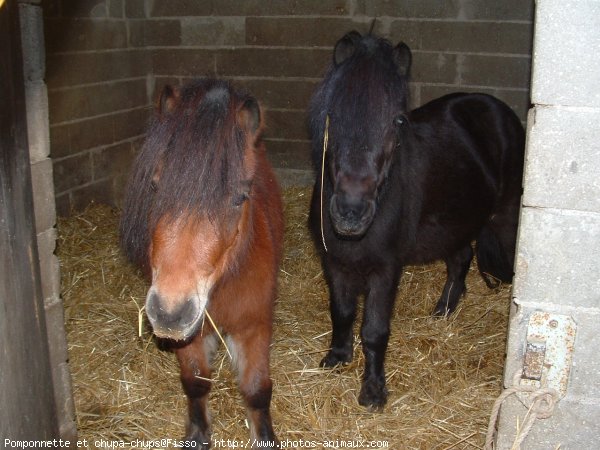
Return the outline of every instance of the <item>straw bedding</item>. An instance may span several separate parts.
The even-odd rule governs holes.
[[[405,268],[398,292],[386,365],[389,399],[383,413],[372,413],[357,405],[363,361],[357,336],[354,362],[339,370],[324,370],[317,368],[329,345],[330,331],[327,288],[306,227],[310,191],[302,187],[285,190],[286,224],[285,254],[280,273],[271,363],[274,388],[272,411],[276,432],[281,441],[302,439],[321,443],[315,448],[357,440],[378,441],[394,449],[465,449],[482,447],[491,406],[501,389],[509,304],[510,286],[489,290],[472,265],[467,280],[467,294],[456,313],[447,321],[429,318],[446,278],[443,263]],[[179,383],[179,373],[174,354],[159,349],[145,320],[138,326],[147,287],[137,271],[126,263],[117,245],[118,211],[102,205],[91,205],[82,213],[60,221],[58,254],[62,265],[62,290],[79,435],[91,444],[98,439],[129,442],[136,439],[182,438],[185,426],[186,400]],[[225,351],[217,354],[210,401],[213,420],[213,439],[245,443],[248,437],[244,409]]]

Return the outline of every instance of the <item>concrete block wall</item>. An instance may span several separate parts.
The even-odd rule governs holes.
[[[330,60],[333,45],[345,32],[355,29],[365,33],[376,16],[375,32],[395,42],[403,40],[412,48],[414,56],[411,90],[413,107],[452,91],[482,91],[496,95],[511,105],[524,121],[528,109],[533,0],[459,0],[448,2],[433,0],[349,0],[280,2],[221,0],[44,0],[47,46],[52,154],[54,160],[58,210],[63,215],[71,208],[79,209],[91,200],[118,203],[126,170],[139,143],[151,104],[164,84],[183,82],[192,77],[209,75],[228,78],[252,92],[264,105],[267,122],[267,147],[274,165],[283,171],[286,181],[307,183],[311,178],[305,113],[309,98]]]
[[[121,190],[132,159],[142,139],[151,103],[147,87],[149,75],[151,71],[148,55],[145,49],[129,38],[128,13],[137,14],[134,6],[140,2],[119,0],[43,0],[47,66],[46,78],[48,86],[51,152],[53,161],[57,208],[59,215],[67,215],[73,209],[83,209],[91,200],[111,204],[121,197]]]
[[[63,439],[73,441],[77,435],[66,339],[64,328],[64,314],[60,293],[60,272],[58,260],[54,252],[56,244],[56,212],[54,198],[53,168],[50,153],[47,88],[44,80],[45,70],[45,60],[42,7],[39,0],[19,0],[19,11],[24,69],[26,113],[34,206],[40,273],[51,364],[54,393],[60,435]]]
[[[558,404],[551,418],[537,421],[524,442],[523,447],[532,450],[553,448],[570,449],[597,448],[600,437],[600,364],[598,360],[598,336],[600,312],[600,94],[597,87],[600,82],[600,2],[592,0],[567,1],[561,0],[536,0],[536,32],[533,55],[532,94],[533,109],[529,112],[525,183],[513,294],[516,307],[511,317],[505,378],[505,385],[512,385],[512,376],[522,368],[525,339],[529,317],[535,310],[571,316],[577,324],[572,367],[565,397]],[[519,402],[512,399],[502,407],[497,449],[510,449],[513,441],[517,420],[521,420],[527,411]]]

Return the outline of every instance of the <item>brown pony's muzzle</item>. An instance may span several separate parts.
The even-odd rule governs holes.
[[[186,340],[193,336],[197,332],[203,317],[206,303],[202,304],[201,300],[197,296],[193,296],[180,302],[176,303],[174,307],[168,308],[165,299],[152,287],[148,293],[145,306],[146,314],[153,328],[154,334],[159,337],[177,340]]]

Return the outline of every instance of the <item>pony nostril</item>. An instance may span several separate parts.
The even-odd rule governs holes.
[[[147,297],[145,311],[146,309],[146,314],[148,318],[151,322],[155,322],[159,320],[159,317],[163,315],[163,311],[160,307],[160,296],[155,292],[150,292]]]
[[[360,199],[356,199],[340,198],[336,196],[335,200],[332,203],[333,211],[335,215],[344,219],[352,221],[358,220],[366,213],[367,207],[367,202],[365,202]]]
[[[196,304],[193,299],[188,299],[178,311],[181,320],[190,319],[195,319],[197,311]]]
[[[148,318],[153,325],[159,325],[171,328],[180,321],[181,318],[190,311],[190,302],[186,302],[180,307],[176,307],[169,311],[162,306],[166,303],[157,292],[149,292],[146,303],[146,314]]]
[[[369,226],[374,216],[375,206],[373,200],[366,200],[362,198],[358,200],[354,199],[349,200],[345,197],[337,196],[333,196],[330,206],[330,211],[332,220],[332,224],[335,230],[338,234],[351,237],[353,236],[357,237],[363,234]]]

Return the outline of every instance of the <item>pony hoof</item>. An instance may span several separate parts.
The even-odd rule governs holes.
[[[329,369],[345,365],[351,362],[352,358],[351,354],[349,355],[344,352],[336,352],[332,350],[320,361],[320,367],[325,368],[329,368]]]
[[[456,307],[447,307],[445,303],[441,305],[439,303],[435,308],[431,314],[433,318],[446,318],[448,317],[455,311]]]
[[[361,389],[358,399],[359,404],[374,412],[381,412],[387,400],[388,392],[387,388],[385,386],[385,382],[376,382],[364,382]]]
[[[432,317],[441,319],[446,318],[452,313],[445,308],[439,308],[437,307],[432,311],[431,315]]]

